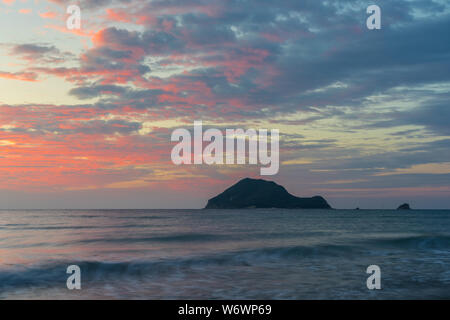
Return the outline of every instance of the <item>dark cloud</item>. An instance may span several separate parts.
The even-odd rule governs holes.
[[[52,46],[41,45],[33,44],[19,44],[21,45],[16,45],[12,48],[12,52],[16,54],[40,55],[51,52],[59,52],[59,51],[56,47]]]
[[[33,63],[49,64],[60,63],[66,62],[74,58],[74,54],[67,52],[62,52],[57,48],[53,45],[47,44],[26,43],[24,44],[19,44],[9,45],[10,49],[10,55],[15,56],[28,60]]]
[[[367,1],[335,1],[331,2],[284,0],[277,1],[257,0],[206,1],[202,0],[168,0],[137,3],[128,1],[101,0],[97,1],[80,1],[86,8],[118,8],[135,18],[139,16],[151,17],[144,30],[129,30],[124,27],[107,27],[96,35],[95,46],[84,53],[77,72],[64,72],[80,85],[69,92],[80,99],[100,97],[97,107],[118,108],[125,105],[138,109],[171,109],[174,116],[190,108],[189,116],[195,117],[200,113],[203,118],[260,119],[299,112],[312,114],[304,120],[290,120],[292,124],[305,124],[326,119],[353,121],[368,119],[366,124],[347,127],[351,129],[392,127],[410,124],[426,127],[436,134],[448,134],[446,119],[447,106],[432,90],[423,90],[421,98],[417,100],[418,87],[430,84],[444,84],[450,81],[450,44],[446,39],[450,24],[449,6],[442,2],[422,0],[411,1],[401,0],[395,2],[384,0],[376,2],[382,9],[382,30],[372,31],[365,28]],[[408,111],[396,111],[394,105],[390,114],[371,112],[373,95],[385,95],[397,98],[400,94],[405,99],[415,100],[416,105]],[[189,71],[162,79],[152,75],[155,68],[162,72],[185,66]],[[21,51],[45,51],[51,48],[38,47],[25,48]],[[192,89],[192,83],[203,84]]]
[[[69,94],[70,94],[79,98],[80,99],[84,99],[95,98],[104,95],[108,95],[121,94],[125,92],[126,88],[114,85],[93,85],[95,86],[83,87],[78,87],[71,90],[70,90]]]

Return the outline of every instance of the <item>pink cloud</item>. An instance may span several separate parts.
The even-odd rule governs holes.
[[[57,15],[57,13],[49,11],[49,12],[40,13],[39,16],[45,19],[54,19]]]
[[[20,8],[19,13],[24,14],[29,14],[33,11],[30,9],[21,9]]]
[[[33,82],[36,81],[37,81],[37,74],[33,72],[15,72],[17,73],[4,72],[0,71],[0,78],[16,80]]]

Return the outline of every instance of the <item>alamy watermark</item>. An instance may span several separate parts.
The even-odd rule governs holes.
[[[371,275],[367,278],[366,285],[369,290],[373,290],[375,289],[380,290],[381,288],[381,270],[379,266],[377,265],[371,265],[367,267],[366,273]]]
[[[71,5],[67,7],[66,12],[66,13],[70,15],[67,19],[66,21],[66,25],[67,29],[72,30],[77,29],[81,29],[81,10],[79,6],[75,5]]]
[[[225,137],[220,129],[211,128],[203,132],[202,121],[194,121],[194,135],[193,140],[190,132],[186,129],[178,129],[174,130],[171,136],[171,141],[179,141],[172,149],[171,156],[172,162],[176,165],[187,164],[185,165],[195,164],[220,165],[225,164],[229,165],[236,164],[250,164],[254,165],[258,164],[265,165],[260,170],[261,175],[274,175],[278,173],[279,169],[279,129],[274,129],[270,130],[270,137],[267,129],[261,129],[257,130],[253,129],[225,129]],[[210,143],[203,148],[203,142],[208,142]],[[268,146],[270,143],[270,153]]]
[[[67,267],[66,273],[70,275],[66,281],[66,285],[69,290],[75,290],[73,289],[80,290],[81,288],[81,270],[79,266],[77,265],[71,265]]]
[[[67,29],[72,30],[77,29],[81,29],[81,8],[77,5],[69,5],[66,10],[66,12],[69,16],[66,20],[66,25]],[[369,30],[377,30],[381,29],[381,8],[377,5],[371,5],[366,8],[366,13],[371,15],[366,19],[366,25]]]
[[[381,10],[379,6],[377,5],[371,5],[366,9],[367,14],[372,14],[367,18],[366,23],[366,25],[369,30],[372,30],[377,29],[377,30],[381,29]]]

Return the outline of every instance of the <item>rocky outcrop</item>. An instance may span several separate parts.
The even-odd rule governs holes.
[[[408,203],[405,203],[401,205],[396,209],[399,210],[409,210],[411,209]]]
[[[331,207],[324,198],[320,196],[316,196],[309,198],[301,198],[290,194],[283,186],[279,185],[274,182],[261,179],[257,179],[245,178],[215,197],[209,200],[205,209],[230,209],[253,208],[287,208],[310,209],[330,209]]]

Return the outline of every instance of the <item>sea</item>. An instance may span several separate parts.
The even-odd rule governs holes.
[[[438,299],[450,299],[450,210],[322,210],[246,209],[239,210],[0,210],[0,299]],[[69,289],[68,280],[72,275],[68,266],[79,266],[80,289]],[[368,278],[375,275],[367,270],[369,266],[378,266],[379,289],[368,286]]]

